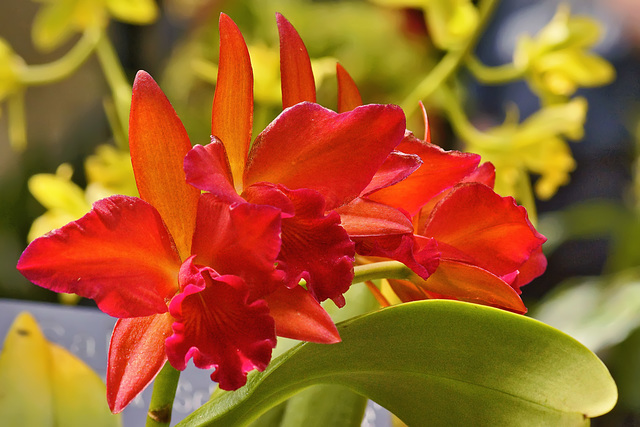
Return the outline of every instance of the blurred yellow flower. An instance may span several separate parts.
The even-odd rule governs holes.
[[[36,16],[32,28],[32,37],[35,45],[42,50],[51,50],[59,46],[75,33],[84,31],[91,28],[106,28],[111,17],[124,22],[139,25],[152,23],[157,17],[158,9],[154,0],[37,0],[44,4]]]
[[[463,46],[476,29],[479,21],[479,14],[477,9],[470,0],[373,0],[373,2],[384,6],[403,8],[417,8],[422,9],[425,13],[425,18],[434,44],[440,49],[453,50]]]
[[[11,47],[5,40],[0,38],[0,101],[11,95],[22,87],[19,74],[19,68],[24,65],[22,59],[15,53]]]
[[[515,117],[510,117],[501,125],[491,129],[480,137],[468,139],[468,149],[481,155],[483,160],[493,163],[496,169],[496,191],[503,195],[511,195],[517,198],[523,196],[520,192],[523,184],[522,180],[528,180],[528,173],[540,175],[535,184],[535,192],[539,199],[548,199],[556,193],[558,188],[569,181],[569,175],[577,166],[565,139],[578,140],[583,137],[587,106],[587,101],[582,98],[576,98],[566,103],[544,107],[521,123]]]
[[[138,195],[129,154],[118,150],[109,144],[97,147],[96,154],[88,157],[85,163],[85,167],[88,183],[86,191],[71,181],[73,170],[69,164],[60,165],[55,174],[36,174],[29,179],[28,186],[31,193],[37,201],[48,210],[34,221],[28,235],[29,242],[46,233],[62,226],[81,217],[89,211],[93,202],[114,194],[121,194],[133,196]]]
[[[615,77],[615,71],[612,65],[601,57],[588,51],[600,40],[602,32],[602,26],[597,20],[584,16],[570,16],[569,6],[561,5],[552,20],[533,38],[524,34],[518,41],[514,54],[514,65],[524,72],[530,85],[539,95],[568,96],[574,93],[578,87],[591,87],[603,85],[611,82]]]

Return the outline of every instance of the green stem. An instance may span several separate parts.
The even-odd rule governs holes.
[[[405,99],[401,105],[406,114],[410,115],[418,106],[419,101],[427,98],[457,70],[465,57],[472,51],[484,30],[493,11],[497,5],[498,0],[484,0],[478,5],[479,13],[479,21],[475,31],[471,35],[465,45],[458,49],[449,51],[423,80]]]
[[[26,126],[25,103],[25,96],[24,91],[21,90],[13,94],[7,98],[8,116],[8,130],[9,138],[12,148],[16,151],[23,151],[26,147]]]
[[[132,89],[113,46],[107,37],[103,37],[96,47],[97,55],[106,79],[112,93],[115,110],[119,123],[121,129],[114,129],[114,135],[128,135],[128,130],[129,112],[131,103]],[[117,142],[121,149],[127,149],[127,141],[117,137]]]
[[[154,381],[154,386],[147,416],[146,427],[168,427],[171,420],[172,409],[178,383],[180,372],[174,368],[167,362],[159,373]]]
[[[461,104],[447,84],[443,84],[438,89],[438,93],[442,102],[442,106],[456,134],[470,146],[474,145],[491,146],[496,144],[495,138],[480,131],[472,124],[469,121],[461,106]]]
[[[467,56],[465,64],[479,82],[486,84],[502,84],[512,82],[521,79],[525,74],[524,70],[516,68],[513,63],[506,64],[492,67],[483,64],[475,55],[471,54]]]
[[[379,279],[408,279],[414,275],[413,271],[398,261],[384,261],[368,264],[355,266],[353,283],[357,283]]]
[[[69,52],[62,57],[50,63],[39,65],[25,65],[19,73],[20,81],[23,85],[28,86],[41,85],[51,83],[62,80],[70,75],[81,66],[95,49],[100,40],[104,38],[102,32],[96,29],[89,29],[84,33],[80,39]]]

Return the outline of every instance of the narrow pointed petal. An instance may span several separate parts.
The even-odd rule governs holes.
[[[280,44],[280,63],[282,97],[283,110],[300,102],[306,101],[316,103],[316,93],[314,77],[309,56],[306,48],[298,33],[292,25],[283,15],[276,13]]]
[[[442,259],[435,273],[425,280],[416,279],[415,284],[427,292],[434,292],[453,299],[498,307],[519,313],[523,313],[527,311],[517,292],[510,286],[498,277],[479,267],[448,260]]]
[[[399,210],[383,204],[361,198],[356,198],[353,201],[335,210],[340,214],[341,224],[351,237],[381,236],[393,234],[413,234],[413,225],[410,219]]]
[[[121,319],[117,321],[112,335],[109,351],[106,383],[108,404],[113,413],[119,413],[139,394],[152,382],[167,360],[165,349],[165,339],[171,335],[171,325],[173,320],[169,313],[130,319]]]
[[[428,278],[438,268],[440,255],[437,243],[434,239],[417,236],[410,234],[397,234],[397,235],[357,237],[352,237],[356,245],[356,252],[360,255],[390,258],[401,262],[408,267],[419,276],[424,279]]]
[[[265,298],[269,306],[270,312],[275,321],[277,335],[298,340],[328,344],[340,342],[340,336],[332,319],[311,294],[300,286],[290,289],[282,287]]]
[[[91,211],[80,219],[33,241],[22,254],[17,266],[18,270],[35,284],[57,292],[75,293],[84,297],[94,299],[101,310],[115,317],[129,317],[146,316],[167,311],[166,302],[177,290],[177,281],[180,262],[170,237],[158,213],[152,206],[140,199],[126,196],[113,196],[95,203]]]
[[[280,210],[275,207],[245,203],[232,206],[217,200],[213,196],[205,194],[201,198],[198,211],[198,221],[193,243],[194,252],[197,253],[195,263],[211,266],[220,275],[230,274],[242,277],[248,285],[250,301],[260,298],[274,290],[277,285],[281,283],[282,273],[275,269],[275,263],[281,247],[280,233],[281,229]]]
[[[267,127],[256,139],[250,153],[244,180],[246,186],[260,182],[279,183],[290,189],[307,188],[320,192],[326,198],[328,210],[346,203],[358,196],[367,186],[377,171],[403,137],[405,129],[405,115],[399,107],[390,105],[366,105],[349,112],[338,114],[317,104],[301,103],[286,110]]]
[[[426,143],[431,143],[431,135],[428,117],[425,106],[424,105],[422,101],[419,102],[419,104],[423,115],[423,119],[425,128],[424,134],[425,132],[424,141]]]
[[[439,243],[443,257],[458,259],[464,257],[463,261],[477,265],[499,276],[508,274],[517,269],[530,257],[533,251],[539,248],[546,239],[534,229],[528,219],[526,211],[523,207],[517,206],[513,198],[500,196],[483,184],[472,183],[460,185],[439,203],[431,214],[424,230],[419,230],[419,234],[435,238]]]
[[[211,143],[205,146],[197,145],[192,148],[187,154],[184,159],[184,169],[187,182],[200,190],[207,191],[214,195],[215,197],[228,203],[240,203],[244,201],[237,193],[234,188],[231,173],[224,146],[218,138],[212,136]]]
[[[239,277],[230,275],[218,276],[211,268],[194,266],[189,259],[183,267],[180,278],[188,281],[182,292],[170,302],[170,313],[177,320],[173,324],[173,334],[166,341],[166,349],[169,361],[176,369],[184,370],[189,359],[193,358],[195,366],[205,369],[216,368],[211,376],[212,380],[218,382],[221,389],[232,390],[242,387],[246,382],[246,373],[253,369],[264,370],[271,359],[271,352],[276,343],[275,325],[265,301],[261,300],[248,303],[248,289],[245,282]]]
[[[221,14],[219,20],[220,42],[220,51],[216,86],[212,112],[212,135],[222,141],[228,154],[235,187],[241,189],[242,181],[242,176],[252,136],[253,104],[253,74],[248,50],[242,34],[234,22],[226,14]]]
[[[408,154],[397,151],[393,151],[378,170],[367,187],[362,191],[361,195],[365,196],[395,184],[407,178],[422,165],[422,161],[419,156],[412,154]]]
[[[326,209],[322,196],[315,191],[306,189],[292,190],[280,187],[291,201],[295,210],[295,216],[282,219],[282,246],[278,261],[278,268],[286,272],[288,287],[298,286],[300,279],[305,279],[308,291],[320,302],[330,298],[340,307],[344,305],[343,293],[347,291],[353,278],[354,244],[340,224],[340,216],[335,212],[330,212],[325,216]]]
[[[403,141],[397,148],[401,152],[418,155],[423,163],[418,169],[406,179],[396,184],[378,191],[369,195],[370,199],[398,208],[406,209],[412,216],[434,196],[457,183],[463,178],[475,170],[480,160],[480,156],[456,151],[446,151],[435,145],[426,143],[418,139],[408,131]]]
[[[186,259],[190,254],[191,240],[195,226],[195,220],[199,191],[186,182],[183,167],[184,157],[191,148],[190,141],[182,123],[164,94],[149,74],[139,71],[134,82],[129,129],[129,140],[132,164],[140,197],[155,207],[160,214],[174,240],[181,258]]]
[[[336,66],[336,71],[338,87],[338,102],[337,104],[339,113],[350,111],[363,104],[360,93],[354,81],[341,64],[337,63]]]

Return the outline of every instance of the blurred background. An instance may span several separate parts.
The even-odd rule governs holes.
[[[489,82],[462,65],[454,75],[457,103],[473,126],[482,131],[500,127],[516,106],[522,124],[545,108],[581,97],[589,103],[583,130],[569,145],[574,162],[568,183],[528,201],[525,193],[510,194],[529,207],[537,207],[538,228],[550,239],[545,248],[549,261],[547,272],[523,289],[523,297],[531,315],[567,332],[598,353],[608,365],[621,391],[615,411],[593,422],[602,426],[640,426],[640,179],[637,168],[640,139],[640,3],[636,0],[579,0],[567,2],[571,15],[591,18],[602,31],[590,51],[613,65],[616,77],[551,99],[530,83],[526,73],[501,82]],[[114,12],[98,25],[107,30],[127,83],[131,83],[137,70],[143,69],[153,74],[183,120],[193,144],[209,141],[211,103],[215,86],[218,45],[217,22],[221,10],[232,17],[243,32],[251,52],[256,81],[256,116],[253,128],[259,131],[279,113],[278,38],[274,13],[280,12],[297,28],[313,60],[320,104],[336,109],[335,61],[340,61],[357,83],[365,103],[406,103],[449,48],[434,39],[434,27],[424,15],[431,11],[419,1],[257,0],[163,0],[157,3],[159,13],[151,18]],[[28,283],[14,268],[27,243],[35,220],[47,212],[49,216],[39,224],[62,218],[64,224],[104,192],[133,191],[130,172],[118,156],[127,150],[118,134],[127,124],[117,124],[119,101],[105,68],[104,56],[89,55],[79,68],[58,81],[19,87],[0,87],[0,298],[58,302],[57,295]],[[48,46],[37,38],[46,33],[64,33],[72,23],[43,15],[43,9],[57,3],[71,6],[88,0],[52,0],[46,4],[24,0],[0,1],[0,35],[10,47],[11,55],[0,56],[0,82],[4,75],[2,61],[18,57],[31,66],[54,63],[81,43],[82,27]],[[533,37],[557,15],[559,2],[532,0],[500,0],[473,52],[484,68],[511,64],[525,34]],[[433,142],[445,148],[474,150],[474,144],[461,134],[444,100],[436,94],[425,98]],[[420,137],[424,130],[417,102],[408,113],[408,127]],[[545,135],[544,122],[531,125],[530,133]],[[531,167],[530,181],[535,184],[544,174]],[[60,192],[65,203],[48,200]],[[39,35],[34,23],[41,22]]]

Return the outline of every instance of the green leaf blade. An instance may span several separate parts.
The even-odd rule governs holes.
[[[340,384],[373,399],[411,425],[464,425],[466,421],[475,425],[529,425],[535,420],[534,425],[585,425],[589,418],[608,412],[617,400],[617,389],[606,368],[593,353],[563,333],[532,319],[487,307],[453,301],[431,300],[390,307],[340,324],[341,343],[333,345],[302,344],[272,362],[267,371],[251,376],[248,386],[235,392],[221,394],[190,416],[180,425],[237,426],[244,425],[266,410],[312,384]]]

